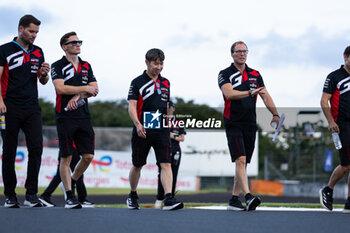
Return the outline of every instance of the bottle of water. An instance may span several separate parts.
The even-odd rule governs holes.
[[[77,102],[78,107],[82,106],[86,103],[84,99],[82,98],[80,98]],[[67,107],[64,108],[65,111],[69,111],[69,108]]]
[[[174,155],[174,165],[177,166],[179,161],[180,156],[180,152],[178,150]]]
[[[339,134],[337,132],[333,132],[332,135],[333,141],[336,149],[339,150],[342,148],[341,139],[340,141]]]
[[[5,130],[6,128],[5,115],[4,114],[0,114],[0,130]]]
[[[273,129],[276,130],[277,128],[277,123],[275,122],[271,122],[271,124],[270,124]]]

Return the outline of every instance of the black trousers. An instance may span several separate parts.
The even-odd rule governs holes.
[[[173,197],[175,195],[176,185],[178,173],[179,168],[181,160],[181,150],[180,152],[180,156],[178,160],[174,160],[174,156],[176,153],[177,152],[172,153],[171,160],[171,167],[173,176],[172,189],[172,193]],[[164,194],[164,189],[161,182],[161,168],[158,162],[157,165],[159,170],[158,175],[158,181],[157,196],[157,200],[163,200],[164,198],[165,192]]]
[[[58,164],[56,174],[51,181],[46,189],[42,195],[47,196],[51,196],[52,194],[61,182],[61,180],[59,168],[60,164]],[[86,200],[87,194],[86,188],[83,180],[84,176],[83,174],[77,181],[76,183],[76,187],[79,201],[82,202]],[[71,170],[74,171],[75,167],[80,160],[80,156],[76,150],[74,150],[74,151],[70,165]],[[58,158],[59,162],[60,160],[60,155]]]
[[[15,190],[17,183],[15,168],[15,161],[18,142],[18,135],[20,128],[24,132],[28,151],[27,177],[25,182],[26,194],[36,194],[38,191],[38,176],[40,168],[43,147],[42,124],[41,110],[40,107],[28,108],[24,108],[9,106],[7,106],[7,111],[5,115],[6,129],[1,131],[3,142],[2,172],[4,185],[4,192],[5,196],[16,196]]]

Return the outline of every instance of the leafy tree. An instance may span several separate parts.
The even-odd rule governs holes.
[[[127,100],[123,99],[122,100],[110,101],[96,101],[89,104],[89,108],[91,115],[92,119],[92,123],[94,126],[115,127],[130,127],[133,125],[128,113],[128,104]]]
[[[89,102],[89,108],[92,120],[93,126],[112,127],[132,127],[133,125],[128,113],[128,101],[124,99],[113,101],[97,101]],[[216,109],[212,108],[207,105],[203,104],[197,104],[192,100],[186,102],[181,98],[176,98],[174,102],[176,106],[176,113],[181,115],[188,116],[192,119],[200,120],[204,121],[209,119],[213,119],[222,121],[222,113]],[[44,125],[55,125],[55,112],[54,105],[50,102],[40,99],[40,104],[42,108],[43,122]],[[221,125],[223,128],[223,123]]]
[[[42,117],[43,125],[51,126],[56,125],[56,121],[55,108],[54,104],[51,102],[41,98],[39,98],[39,104],[41,107],[42,113]]]

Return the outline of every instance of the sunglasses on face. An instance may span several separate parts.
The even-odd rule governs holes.
[[[78,43],[80,47],[81,46],[83,42],[84,41],[80,40],[78,41],[71,41],[64,44],[65,45],[71,44],[72,46],[76,46]]]

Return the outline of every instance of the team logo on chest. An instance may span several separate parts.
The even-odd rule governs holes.
[[[75,74],[74,67],[71,65],[73,64],[68,64],[68,65],[62,68],[62,73],[64,77],[64,82],[65,82],[72,78],[73,76],[74,78],[74,72]]]
[[[9,66],[9,70],[11,70],[18,67],[22,65],[24,60],[23,51],[18,51],[20,52],[17,52],[11,55],[6,58],[7,60],[7,62]]]
[[[346,92],[350,91],[350,77],[348,77],[344,79],[337,84],[337,88],[341,91],[339,93],[340,95]]]
[[[235,73],[230,76],[229,79],[232,84],[232,85],[233,90],[236,86],[237,87],[242,84],[242,76],[240,72],[239,71]]]
[[[150,81],[143,85],[139,90],[140,95],[144,96],[143,97],[143,100],[145,100],[153,94],[154,94],[154,84],[153,80],[150,80]]]

